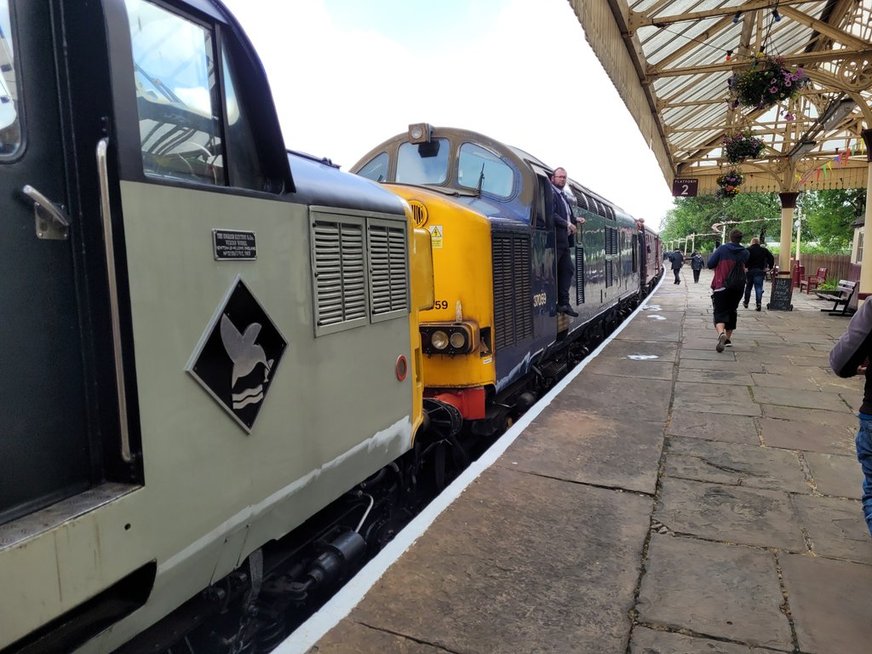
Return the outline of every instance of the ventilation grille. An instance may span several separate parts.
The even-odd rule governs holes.
[[[614,228],[605,227],[605,255],[613,255],[618,254],[619,250],[618,237],[618,230]]]
[[[495,345],[497,349],[508,346],[532,337],[533,331],[531,281],[530,234],[502,234],[494,233],[493,238],[493,273],[494,279]]]
[[[314,224],[314,265],[317,319],[318,326],[326,326],[365,318],[367,305],[363,224],[317,220]]]
[[[583,247],[576,247],[575,256],[575,268],[576,290],[576,304],[584,304],[585,300],[585,292],[584,288],[585,284],[585,272],[584,251]]]
[[[406,260],[406,235],[403,227],[375,224],[368,225],[370,253],[372,313],[375,316],[386,314],[393,311],[405,311],[408,307],[408,284]]]
[[[612,260],[605,260],[605,287],[611,287],[614,283],[614,266]]]

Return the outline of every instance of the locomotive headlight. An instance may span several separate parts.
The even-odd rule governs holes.
[[[445,331],[439,330],[433,332],[431,336],[431,343],[434,348],[438,350],[444,350],[448,347],[449,343],[449,338]]]
[[[421,325],[421,341],[424,354],[432,355],[437,354],[444,355],[455,355],[468,354],[477,348],[479,339],[479,329],[476,322],[468,320],[451,323],[426,323]]]

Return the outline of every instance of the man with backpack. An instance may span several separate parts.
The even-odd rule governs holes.
[[[708,259],[707,267],[714,270],[711,286],[714,322],[718,336],[716,351],[722,353],[725,347],[732,346],[731,337],[737,322],[737,309],[744,293],[746,277],[745,264],[749,257],[749,251],[740,244],[744,233],[734,228],[729,235],[730,242],[719,246]]]

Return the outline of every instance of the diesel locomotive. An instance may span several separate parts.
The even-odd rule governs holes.
[[[5,251],[0,263],[0,558],[0,652],[111,652],[139,634],[130,651],[165,651],[183,639],[188,652],[266,651],[283,630],[279,608],[263,599],[280,594],[270,576],[284,561],[300,561],[300,549],[282,538],[361,481],[339,516],[309,529],[321,549],[304,560],[285,596],[300,601],[340,573],[393,528],[378,509],[400,484],[398,457],[412,450],[423,416],[418,309],[432,305],[430,234],[410,226],[410,208],[394,194],[318,160],[286,152],[264,71],[249,41],[224,6],[211,0],[26,0],[0,2],[0,236]],[[242,602],[243,618],[198,640],[177,623],[149,638],[144,630],[189,600],[197,620]]]
[[[577,318],[558,313],[551,175],[554,170],[526,152],[469,130],[437,127],[421,123],[378,145],[351,168],[352,172],[384,184],[411,204],[417,225],[432,232],[436,298],[433,309],[423,312],[421,327],[425,397],[451,409],[469,432],[483,434],[503,427],[526,408],[650,292],[662,272],[660,241],[656,233],[615,205],[572,179],[564,192],[580,225],[571,254],[574,271],[570,296]]]

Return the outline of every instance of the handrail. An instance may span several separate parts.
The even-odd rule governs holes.
[[[128,463],[132,461],[129,432],[121,340],[120,313],[119,306],[111,210],[109,194],[109,182],[107,158],[108,138],[102,138],[97,145],[96,154],[99,183],[100,205],[102,219],[108,281],[114,357],[122,459]]]

